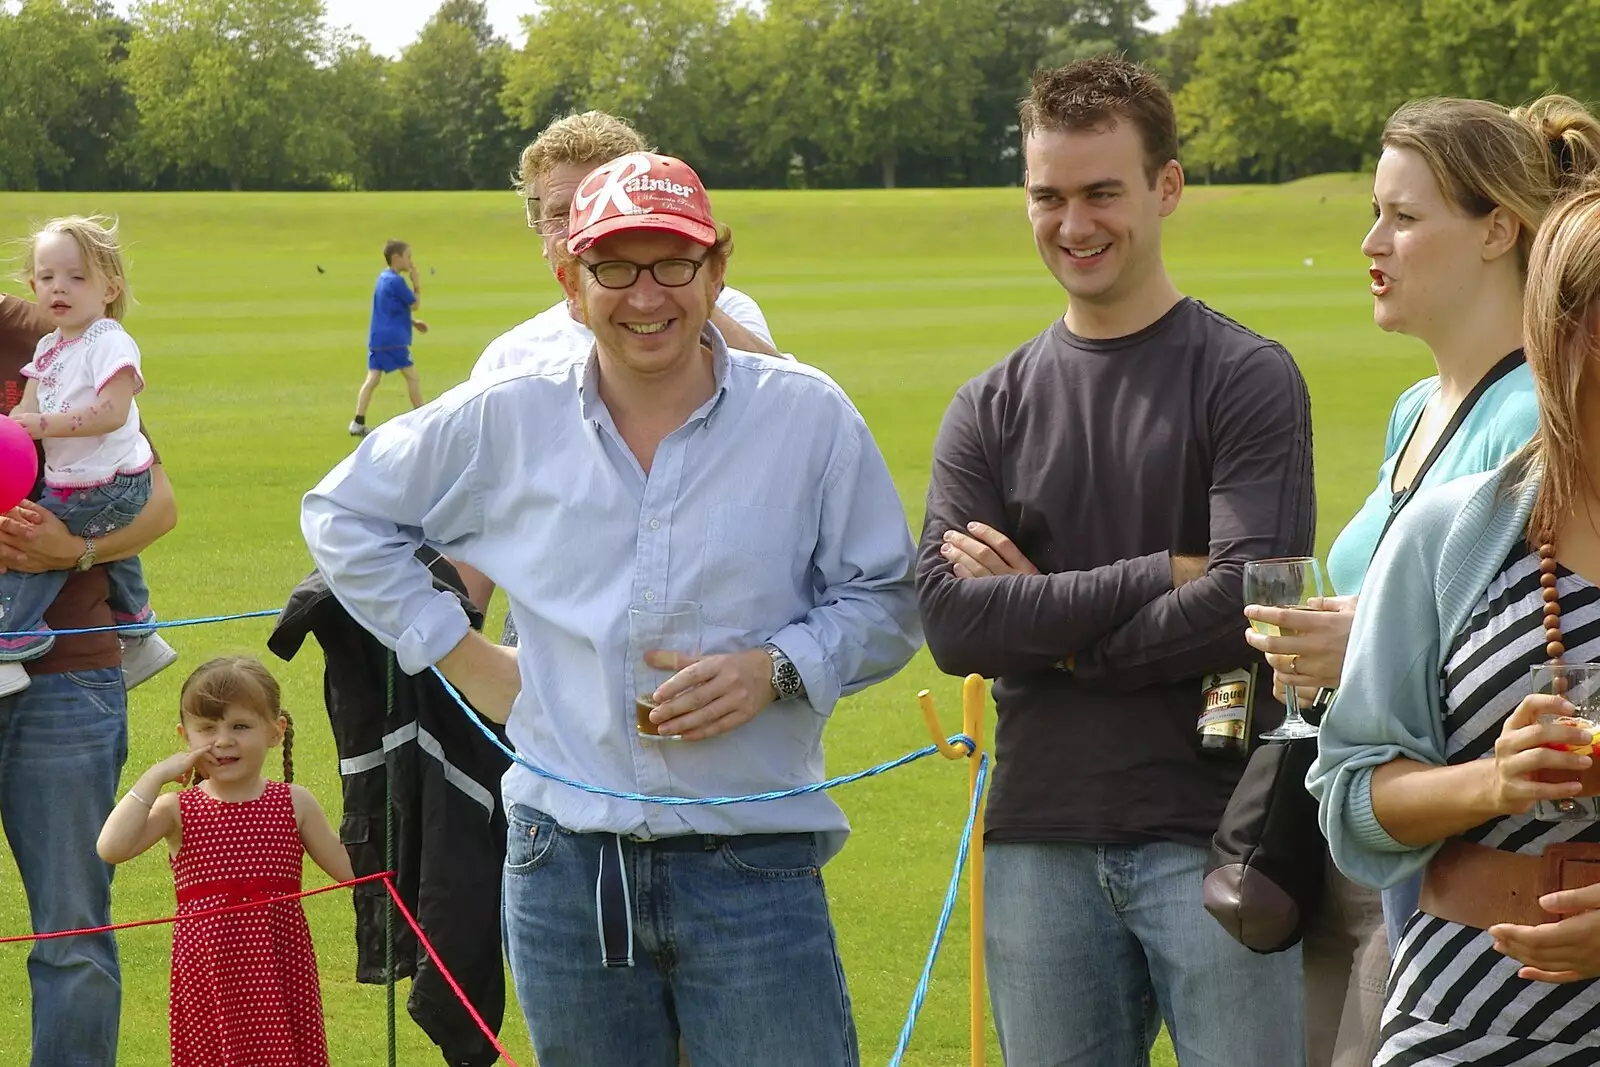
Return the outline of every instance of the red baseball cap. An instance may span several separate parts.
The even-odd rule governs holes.
[[[600,240],[616,233],[635,231],[654,231],[678,234],[707,248],[717,241],[717,229],[703,184],[693,169],[679,159],[651,153],[632,153],[607,163],[589,173],[574,192],[569,219],[568,250],[579,255]]]

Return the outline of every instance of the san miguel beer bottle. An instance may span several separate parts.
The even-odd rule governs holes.
[[[1242,760],[1248,756],[1256,667],[1252,666],[1225,673],[1205,675],[1202,680],[1202,707],[1196,728],[1198,745],[1202,755],[1213,758]]]

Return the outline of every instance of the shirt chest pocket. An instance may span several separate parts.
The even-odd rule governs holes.
[[[809,552],[801,559],[804,526],[801,513],[793,510],[749,505],[719,504],[710,508],[702,567],[703,583],[703,613],[708,622],[752,630],[774,629],[788,623],[793,613],[797,576],[809,571]]]

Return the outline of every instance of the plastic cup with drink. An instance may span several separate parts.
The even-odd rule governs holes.
[[[652,666],[647,658],[651,653],[664,652],[689,657],[699,657],[701,648],[701,624],[700,605],[695,601],[662,601],[639,602],[629,609],[631,675],[634,683],[636,730],[641,739],[651,741],[680,741],[681,737],[660,734],[658,726],[649,716],[658,706],[653,693],[676,673],[677,669],[665,669]]]
[[[1540,723],[1575,727],[1589,734],[1591,739],[1588,744],[1550,743],[1547,747],[1593,758],[1595,748],[1600,745],[1600,664],[1576,664],[1554,663],[1532,667],[1533,693],[1556,695],[1564,698],[1576,709],[1573,715],[1541,715]],[[1535,818],[1544,821],[1594,820],[1600,817],[1600,798],[1589,796],[1537,801],[1532,813]],[[1551,782],[1574,781],[1581,777],[1579,773],[1546,771],[1539,775],[1540,780]]]

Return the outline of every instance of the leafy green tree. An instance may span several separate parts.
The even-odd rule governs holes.
[[[1175,94],[1182,90],[1193,76],[1202,47],[1212,28],[1211,9],[1200,0],[1186,0],[1185,7],[1175,24],[1150,45],[1149,62],[1161,75],[1169,90]]]
[[[483,0],[446,0],[403,53],[393,72],[394,92],[400,108],[401,140],[389,174],[390,183],[405,188],[504,188],[514,166],[520,132],[502,108],[501,101],[510,45],[494,35]]]
[[[1302,27],[1303,43],[1298,64],[1300,111],[1307,121],[1323,124],[1335,134],[1375,146],[1385,121],[1398,105],[1412,98],[1439,95],[1492,99],[1511,106],[1553,90],[1592,100],[1600,86],[1600,39],[1593,33],[1600,15],[1598,0],[1504,0],[1491,4],[1462,0],[1312,0]]]
[[[1047,6],[1066,9],[1050,22],[1049,45],[1042,58],[1041,67],[1060,67],[1079,59],[1106,54],[1122,54],[1136,60],[1147,58],[1154,37],[1139,24],[1153,16],[1153,10],[1146,0],[1077,0],[1069,4],[1052,4]]]
[[[712,58],[730,14],[726,0],[548,0],[536,14],[524,17],[527,45],[508,60],[502,103],[507,114],[525,130],[539,130],[551,119],[574,110],[601,109],[628,120],[662,148],[697,161],[705,156],[706,132],[725,125],[731,103],[718,95],[717,65]]]
[[[824,173],[850,178],[870,167],[885,187],[895,186],[900,162],[911,153],[950,153],[978,131],[972,111],[983,80],[976,49],[984,32],[987,5],[970,0],[770,0],[765,14],[784,62],[797,66],[784,107],[803,124],[803,138],[817,149]]]
[[[187,181],[209,184],[220,179],[233,189],[316,184],[347,161],[338,157],[342,141],[334,124],[327,120],[321,72],[333,63],[321,0],[139,0],[132,11],[136,29],[124,67],[128,85],[139,108],[139,125],[132,158],[150,176],[172,172]]]
[[[335,141],[334,157],[346,161],[329,179],[334,187],[357,189],[381,189],[398,187],[401,161],[407,157],[403,148],[403,121],[399,96],[395,86],[398,63],[374,52],[363,39],[342,37],[335,39],[333,64],[319,70],[320,89]]]
[[[1190,78],[1175,98],[1185,161],[1192,173],[1224,178],[1248,177],[1278,182],[1321,170],[1347,169],[1361,160],[1360,141],[1333,127],[1327,118],[1301,108],[1305,97],[1301,81],[1302,16],[1306,0],[1238,0],[1210,12],[1211,30],[1204,37]]]
[[[13,13],[0,6],[0,189],[73,188],[121,183],[122,177],[110,160],[115,138],[126,130],[132,109],[114,69],[127,41],[128,25],[115,16],[108,4],[91,0],[27,0]]]

